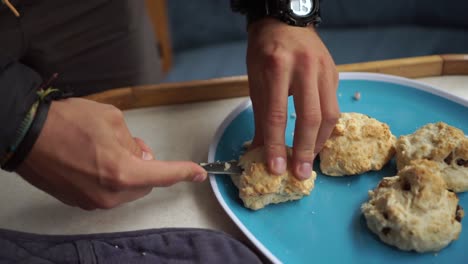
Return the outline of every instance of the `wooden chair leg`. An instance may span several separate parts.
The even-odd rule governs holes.
[[[170,31],[167,8],[167,4],[165,0],[146,0],[146,4],[149,16],[153,25],[154,33],[157,38],[157,43],[159,50],[162,57],[162,68],[165,74],[169,71],[172,65],[172,46],[170,36]]]

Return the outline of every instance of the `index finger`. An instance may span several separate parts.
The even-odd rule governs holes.
[[[307,179],[311,176],[315,154],[314,152],[316,139],[318,134],[321,122],[321,104],[317,84],[317,72],[310,72],[298,71],[295,77],[294,88],[294,101],[297,117],[295,127],[293,149],[293,172],[296,177],[303,180]]]
[[[200,166],[194,162],[184,161],[171,161],[149,160],[143,160],[135,156],[131,155],[127,163],[122,167],[122,171],[125,183],[130,187],[144,187],[148,186],[159,187],[166,187],[182,181],[191,181],[200,182],[205,180],[207,176],[207,172]]]
[[[278,175],[284,173],[287,167],[287,162],[285,142],[285,132],[287,121],[287,111],[289,84],[289,75],[287,71],[287,63],[285,60],[273,61],[267,69],[266,67],[263,77],[263,87],[266,91],[266,99],[264,107],[264,118],[263,122],[264,144],[265,157],[268,165],[269,171]]]

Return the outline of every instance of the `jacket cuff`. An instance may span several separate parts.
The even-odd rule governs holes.
[[[15,141],[22,130],[22,125],[25,119],[32,108],[33,104],[38,100],[39,96],[36,91],[42,82],[40,75],[28,67],[10,58],[0,56],[0,124],[3,126],[0,130],[0,161],[6,158],[8,154],[12,151]]]

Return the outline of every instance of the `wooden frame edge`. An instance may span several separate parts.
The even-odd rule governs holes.
[[[431,76],[439,76],[442,74],[443,66],[443,59],[438,55],[431,55],[433,56],[409,57],[411,58],[396,59],[377,61],[358,63],[338,65],[337,67],[339,72],[369,72],[389,74],[410,78],[415,78]]]
[[[248,87],[248,83],[247,76],[236,76],[223,78],[185,82],[164,83],[155,85],[147,85],[141,86],[120,88],[90,95],[84,98],[103,103],[111,104],[123,110],[145,107],[176,104],[215,100],[225,99],[245,96],[249,96]]]
[[[444,55],[440,55],[444,63],[442,71],[442,75],[468,75],[468,54],[448,54]]]
[[[99,93],[87,96],[86,98],[104,103],[112,104],[122,109],[129,109],[145,107],[186,103],[232,98],[237,97],[248,96],[249,93],[247,76],[237,76],[235,77],[230,77],[206,80],[172,83],[165,83],[153,85],[120,88]],[[390,74],[404,77],[413,78],[447,75],[468,75],[468,54],[448,54],[444,55],[437,55],[378,61],[339,65],[337,67],[340,72],[370,72]]]

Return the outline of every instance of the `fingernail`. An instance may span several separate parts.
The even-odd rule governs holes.
[[[203,182],[206,178],[207,176],[203,174],[198,174],[194,176],[193,181],[196,182]]]
[[[285,159],[281,157],[277,157],[272,160],[272,165],[273,169],[276,173],[281,174],[285,173],[287,167]]]
[[[152,160],[153,160],[153,157],[151,153],[143,151],[142,154],[142,159],[147,161]]]
[[[310,163],[304,162],[299,165],[297,169],[297,176],[301,179],[305,180],[309,178],[310,178],[312,171],[312,164]]]

